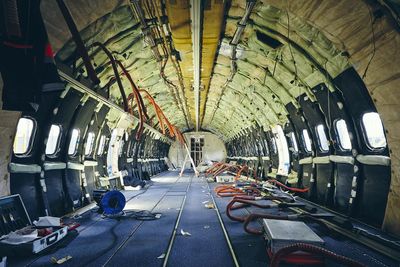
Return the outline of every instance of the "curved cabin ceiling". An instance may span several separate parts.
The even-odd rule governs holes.
[[[212,131],[228,139],[254,124],[261,125],[267,128],[271,125],[281,124],[288,120],[285,105],[291,102],[297,105],[297,97],[305,92],[313,100],[311,88],[321,83],[327,83],[350,66],[345,49],[337,48],[322,32],[294,14],[267,4],[258,2],[254,7],[236,50],[236,58],[237,70],[231,73],[231,53],[233,48],[230,44],[240,20],[245,12],[246,1],[232,1],[226,8],[226,15],[224,21],[222,1],[211,1],[210,7],[206,7],[202,34],[201,81],[199,112],[200,128]],[[183,131],[191,130],[196,123],[193,83],[193,52],[190,19],[190,6],[188,1],[167,1],[165,11],[154,5],[156,16],[151,16],[144,10],[147,18],[157,19],[157,15],[172,15],[168,20],[171,24],[172,40],[181,60],[174,61],[180,65],[183,86],[180,85],[179,77],[172,61],[168,60],[164,71],[167,78],[174,86],[169,85],[160,75],[160,63],[155,59],[150,46],[143,37],[142,28],[131,6],[124,2],[114,6],[107,5],[103,8],[104,12],[98,10],[101,4],[92,7],[88,4],[78,1],[66,2],[78,26],[82,27],[80,34],[87,48],[95,42],[102,42],[125,65],[139,87],[147,89],[154,97],[171,121]],[[74,68],[77,76],[86,74],[81,59],[75,51],[75,43],[69,36],[58,32],[64,26],[64,21],[57,19],[54,13],[44,12],[46,22],[53,27],[48,27],[50,38],[57,51],[57,60]],[[114,77],[112,68],[105,54],[97,48],[89,48],[89,52],[101,82],[99,87],[103,87]],[[110,90],[113,101],[123,103],[115,82]],[[52,2],[44,1],[41,9],[56,8]],[[128,95],[130,90],[127,79],[122,79]],[[154,116],[153,110],[149,109],[150,116]]]
[[[299,107],[299,96],[305,95],[312,101],[316,101],[312,88],[323,83],[332,91],[337,90],[332,80],[349,68],[354,68],[365,84],[384,122],[392,159],[392,183],[387,206],[400,202],[399,133],[398,129],[400,120],[399,73],[399,22],[397,14],[398,6],[394,1],[346,1],[324,0],[292,1],[270,0],[256,1],[244,25],[241,24],[251,1],[239,0],[226,1],[218,0],[201,1],[200,11],[196,1],[182,0],[150,1],[140,1],[146,27],[140,22],[135,5],[136,1],[74,0],[64,0],[71,13],[101,81],[98,92],[104,95],[109,88],[112,101],[121,105],[122,101],[116,84],[112,82],[113,72],[105,54],[91,44],[98,42],[105,44],[115,57],[123,63],[139,87],[147,89],[164,111],[169,120],[182,131],[207,130],[217,134],[226,142],[246,133],[246,129],[262,126],[266,129],[278,124],[283,125],[288,119],[287,104]],[[43,0],[42,10],[50,40],[56,53],[56,60],[72,68],[76,78],[87,75],[74,43],[55,1]],[[394,214],[385,218],[388,228],[400,218]],[[147,34],[150,29],[155,37],[155,46],[150,43]],[[126,94],[130,92],[127,79],[123,79]],[[239,39],[235,41],[235,34],[243,25],[245,30],[237,35]],[[196,34],[200,34],[200,42],[193,42]],[[199,65],[198,78],[196,78],[196,59]],[[154,110],[148,109],[150,117],[155,117]],[[201,12],[202,16],[197,21],[196,12]]]

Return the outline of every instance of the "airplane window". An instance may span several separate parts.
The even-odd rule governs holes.
[[[132,140],[130,140],[128,144],[126,153],[128,158],[132,156],[132,150],[131,152],[132,144]]]
[[[93,147],[95,138],[95,134],[93,132],[89,132],[88,135],[87,140],[85,146],[85,156],[87,156],[91,154],[93,150]]]
[[[295,152],[298,152],[298,146],[295,135],[294,136],[294,132],[292,132],[291,131],[290,136],[293,146],[293,148]]]
[[[304,145],[304,147],[307,152],[311,152],[312,151],[312,147],[311,146],[312,142],[309,136],[309,134],[307,130],[305,129],[303,129],[302,133]]]
[[[346,123],[343,119],[339,119],[341,120],[336,121],[335,126],[337,134],[340,147],[344,150],[351,150],[352,147],[349,134]]]
[[[326,136],[324,129],[324,126],[321,124],[316,127],[316,129],[320,145],[321,152],[322,151],[329,151],[329,143]]]
[[[370,113],[365,113],[362,118],[362,120],[367,140],[369,146],[374,149],[387,147],[386,146],[386,139],[384,133],[383,125],[378,113],[374,112],[368,112]]]
[[[55,125],[53,124],[50,129],[49,134],[46,145],[45,154],[48,155],[54,155],[57,151],[58,146],[61,132],[61,128],[59,125]]]
[[[121,140],[120,138],[119,147],[118,154],[120,158],[122,155],[125,142],[123,138]]]
[[[35,122],[33,119],[27,118],[20,118],[18,122],[17,129],[14,141],[13,148],[14,153],[18,156],[22,156],[27,155],[30,151],[33,139],[34,134]]]
[[[73,129],[72,132],[70,141],[68,151],[68,155],[72,156],[76,154],[77,150],[76,152],[79,142],[80,133],[78,129]]]
[[[276,142],[275,138],[272,138],[271,141],[271,146],[273,154],[275,154],[279,151],[277,151]]]
[[[100,139],[100,140],[97,153],[98,156],[102,155],[104,152],[106,138],[105,135],[102,135]]]
[[[290,159],[288,147],[287,140],[285,137],[282,127],[279,124],[272,129],[275,135],[277,136],[273,139],[275,139],[278,152],[279,159],[278,174],[285,175],[287,175],[289,171],[290,161]]]

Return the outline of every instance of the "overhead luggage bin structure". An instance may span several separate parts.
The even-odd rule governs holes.
[[[400,4],[393,0],[286,0],[130,0],[120,1],[48,0],[36,1],[9,0],[0,2],[0,157],[0,266],[42,266],[52,264],[75,266],[258,266],[300,265],[398,266],[400,262],[400,146],[399,139],[400,90]]]

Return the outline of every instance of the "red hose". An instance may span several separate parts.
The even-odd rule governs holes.
[[[228,204],[226,208],[226,213],[228,217],[232,220],[241,222],[245,222],[251,214],[249,216],[245,217],[241,217],[235,216],[231,214],[231,210],[236,209],[243,206],[235,207],[234,205],[235,203],[239,203],[265,209],[276,207],[277,207],[277,204],[269,204],[263,205],[250,200],[244,199],[239,196],[232,199]],[[270,200],[273,200],[278,198],[271,197]],[[266,197],[265,200],[269,200]]]
[[[363,267],[366,266],[356,261],[341,255],[335,253],[324,248],[309,244],[301,243],[296,243],[285,247],[276,252],[273,256],[270,263],[270,267],[278,267],[283,257],[290,254],[294,252],[301,251],[310,253],[314,254],[318,254],[324,257],[335,261],[341,264],[352,267]]]
[[[137,105],[139,113],[140,121],[139,128],[137,132],[136,133],[136,140],[140,140],[140,138],[144,130],[144,123],[145,117],[149,117],[145,114],[143,101],[141,98],[139,91],[136,86],[132,78],[129,73],[123,65],[119,60],[115,60],[115,61],[119,66],[122,70],[124,74],[127,78],[130,83]]]
[[[99,42],[95,42],[92,46],[98,46],[102,49],[109,59],[111,63],[114,74],[115,77],[118,85],[123,102],[124,107],[124,111],[128,112],[128,103],[126,95],[121,81],[120,76],[118,71],[116,62],[110,51],[107,49],[105,45]],[[62,2],[61,0],[59,1]],[[90,59],[89,62],[90,64]],[[87,68],[89,65],[88,63],[88,65]]]
[[[268,182],[277,184],[277,185],[286,189],[293,192],[301,193],[305,193],[309,191],[309,188],[305,188],[303,189],[299,188],[289,187],[282,183],[276,180],[274,180],[270,179],[269,181],[268,179]]]
[[[259,218],[271,219],[284,220],[288,220],[293,219],[286,215],[282,215],[262,214],[254,213],[249,215],[248,216],[244,222],[244,229],[247,233],[257,235],[262,235],[263,233],[263,229],[258,229],[250,228],[248,227],[249,223]],[[292,217],[294,216],[292,215],[291,215]]]

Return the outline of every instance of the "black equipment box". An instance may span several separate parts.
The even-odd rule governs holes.
[[[19,194],[0,198],[0,237],[9,233],[31,225],[33,225]],[[0,257],[5,256],[27,254],[36,254],[53,245],[66,236],[68,232],[68,226],[52,227],[52,233],[29,242],[20,244],[11,244],[0,241]]]

